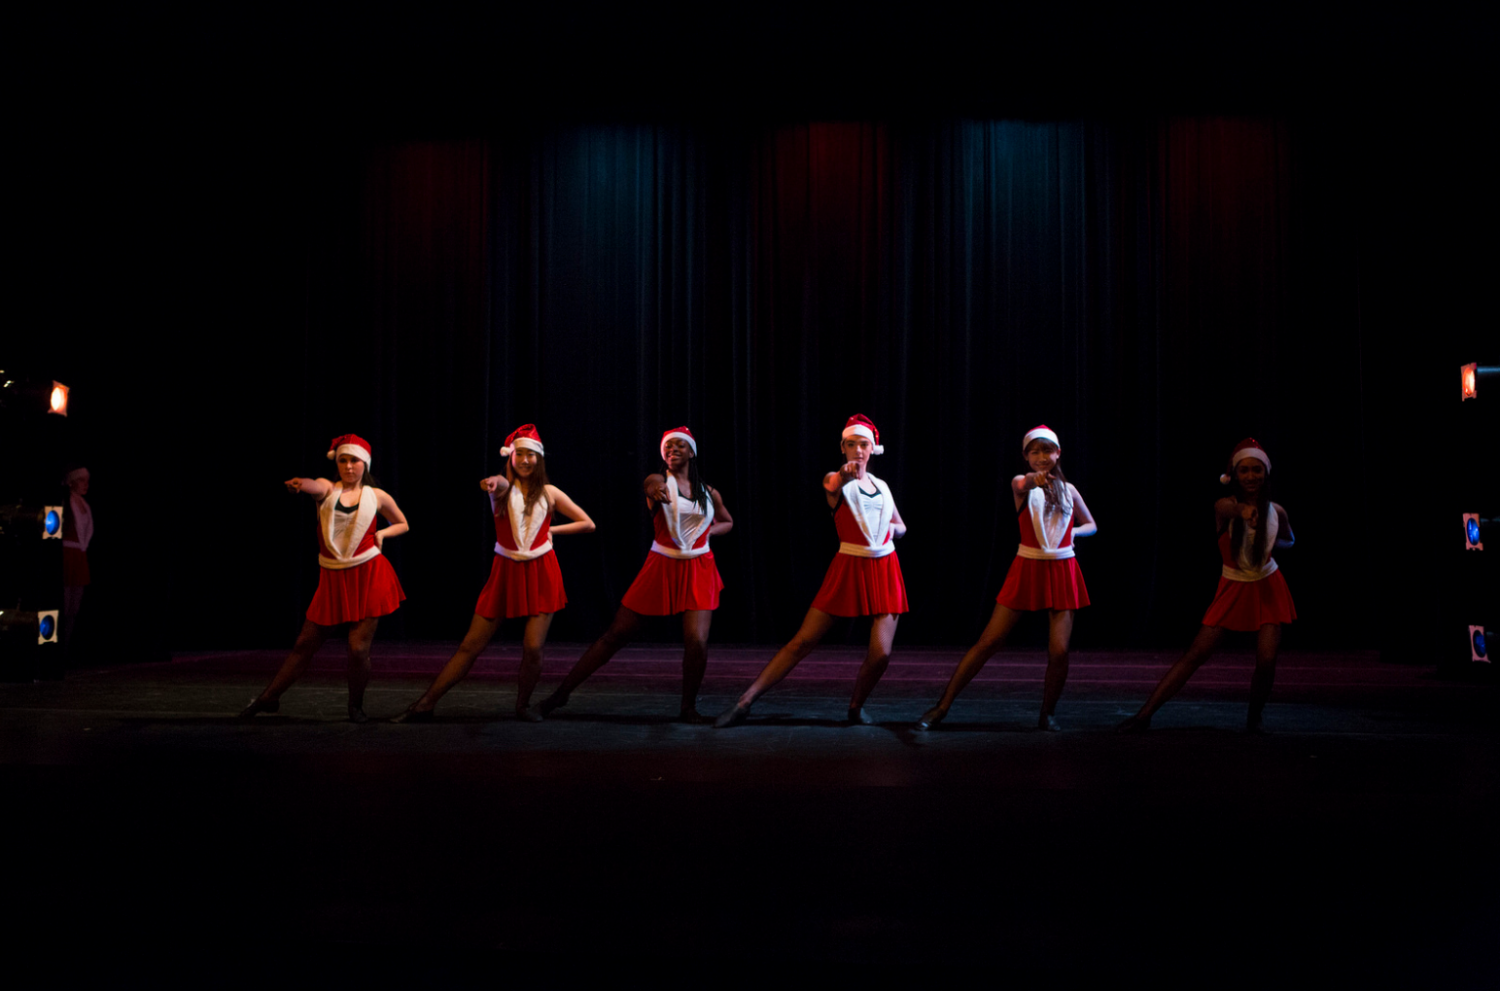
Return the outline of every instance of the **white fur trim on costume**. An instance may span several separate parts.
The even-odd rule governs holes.
[[[859,495],[859,479],[852,479],[841,488],[843,500],[866,540],[865,546],[841,542],[840,553],[863,557],[882,557],[894,551],[894,546],[888,539],[896,509],[893,497],[886,483],[867,472],[865,476],[883,496],[878,517],[872,521],[864,515]]]
[[[320,553],[319,562],[321,567],[332,570],[344,570],[365,563],[381,553],[378,543],[359,554],[345,555],[335,543],[334,530],[334,515],[339,496],[343,489],[342,482],[336,482],[331,491],[318,506],[320,529],[324,538],[324,543],[333,556]],[[350,528],[348,546],[356,549],[375,520],[378,503],[378,489],[364,485],[355,519]]]
[[[659,505],[665,527],[672,539],[674,547],[671,551],[653,541],[652,551],[677,559],[699,556],[709,550],[706,537],[701,548],[695,546],[711,526],[714,518],[714,506],[710,498],[705,512],[698,512],[698,505],[682,495],[675,478],[668,474],[665,483],[675,498]]]
[[[545,456],[544,446],[540,441],[527,437],[518,437],[513,445],[503,446],[498,452],[505,457],[510,457],[517,448],[533,450],[540,455]]]
[[[1033,440],[1047,440],[1060,449],[1060,442],[1057,434],[1049,428],[1043,427],[1038,427],[1026,433],[1023,439],[1023,455]]]
[[[857,423],[847,427],[842,431],[841,440],[845,440],[853,436],[862,436],[872,441],[873,447],[873,454],[880,455],[884,452],[883,445],[876,443],[876,437],[873,431],[866,425]]]
[[[528,561],[542,556],[552,550],[553,544],[550,536],[540,547],[531,548],[542,525],[550,515],[552,508],[545,494],[534,503],[530,514],[523,517],[526,502],[519,486],[512,484],[505,498],[507,515],[514,541],[518,549],[514,550],[504,547],[497,541],[494,548],[496,554],[517,561]]]
[[[1272,558],[1261,568],[1257,570],[1233,568],[1227,565],[1223,566],[1221,572],[1223,578],[1233,581],[1242,582],[1252,582],[1261,580],[1278,570],[1278,565]]]
[[[661,438],[660,447],[660,452],[664,461],[666,457],[666,450],[665,446],[667,441],[674,438],[680,439],[686,442],[695,456],[698,454],[697,448],[695,440],[690,434],[679,431],[674,431],[666,434]]]
[[[1028,494],[1026,507],[1039,547],[1018,546],[1017,556],[1035,560],[1059,560],[1075,557],[1075,551],[1071,545],[1061,546],[1063,538],[1071,531],[1073,506],[1072,494],[1065,482],[1063,487],[1063,499],[1053,506],[1047,503],[1045,491],[1040,488],[1032,488]]]
[[[695,558],[710,552],[710,547],[706,544],[700,547],[689,548],[685,550],[664,545],[654,540],[650,551],[674,559],[683,560]]]
[[[327,452],[327,459],[332,461],[342,454],[351,454],[363,460],[368,469],[371,465],[371,455],[369,450],[354,444],[345,443],[340,445],[334,450]]]
[[[86,552],[94,533],[94,522],[86,500],[75,494],[70,494],[69,517],[73,525],[77,541],[64,540],[64,546],[80,550]]]
[[[70,484],[74,481],[83,478],[89,477],[89,470],[85,467],[79,467],[69,472],[65,477],[64,484]]]

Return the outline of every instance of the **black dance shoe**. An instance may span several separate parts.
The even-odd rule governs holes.
[[[534,723],[539,723],[544,721],[544,716],[537,706],[527,706],[516,708],[516,718],[519,720]]]
[[[1053,715],[1042,713],[1039,718],[1038,729],[1047,732],[1057,732],[1062,729],[1056,720]]]
[[[388,721],[392,724],[399,724],[428,723],[435,720],[434,710],[418,710],[413,707],[409,708]]]
[[[348,718],[350,722],[357,724],[364,724],[369,722],[369,718],[360,706],[350,703],[348,706]]]
[[[947,710],[940,707],[934,707],[923,714],[914,727],[919,730],[924,731],[934,728],[946,718]]]
[[[864,726],[876,725],[876,721],[865,713],[863,707],[851,708],[847,711],[846,718],[846,725],[851,726],[865,725]]]
[[[749,715],[750,707],[737,704],[718,716],[714,723],[714,728],[721,729],[732,727],[743,723]]]
[[[1151,717],[1137,714],[1126,719],[1116,726],[1115,732],[1122,734],[1137,734],[1146,732],[1150,728]]]
[[[554,692],[535,707],[540,717],[546,717],[556,710],[566,706],[569,700],[568,696]]]
[[[279,700],[269,700],[258,697],[238,714],[237,718],[244,719],[252,718],[259,713],[275,713],[279,711]]]

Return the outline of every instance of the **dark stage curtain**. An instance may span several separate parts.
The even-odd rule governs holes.
[[[259,643],[287,640],[315,582],[311,507],[276,490],[281,477],[327,471],[326,439],[353,429],[375,444],[375,473],[406,509],[414,530],[389,546],[409,598],[386,634],[457,640],[488,570],[493,534],[477,478],[503,468],[496,450],[511,427],[535,421],[547,444],[550,477],[593,515],[599,532],[556,541],[571,603],[554,624],[553,639],[590,639],[601,631],[647,552],[650,527],[639,490],[664,428],[687,422],[699,436],[704,475],[721,490],[737,524],[714,548],[727,587],[712,635],[720,642],[776,642],[792,634],[837,546],[818,480],[838,463],[838,434],[847,415],[863,411],[879,424],[887,451],[872,468],[890,482],[911,532],[898,547],[914,609],[901,625],[902,644],[972,641],[991,609],[1019,536],[1007,481],[1022,469],[1021,433],[1044,421],[1063,436],[1063,465],[1101,524],[1078,554],[1095,603],[1078,618],[1078,647],[1185,643],[1213,593],[1218,570],[1210,508],[1232,444],[1249,433],[1270,448],[1276,488],[1302,543],[1282,561],[1302,615],[1294,635],[1324,641],[1368,626],[1371,607],[1342,576],[1372,559],[1325,469],[1330,438],[1357,461],[1370,417],[1362,397],[1371,380],[1346,360],[1361,350],[1360,265],[1344,176],[1350,149],[1281,119],[1187,118],[1150,121],[529,125],[490,139],[308,148],[265,164],[277,192],[256,221],[266,297],[255,304],[253,368],[228,371],[227,402],[185,433],[201,440],[210,419],[253,432],[242,470],[265,506],[229,593],[272,603],[234,636]],[[223,590],[175,580],[184,641],[223,642],[207,608]],[[666,620],[650,636],[677,636]]]

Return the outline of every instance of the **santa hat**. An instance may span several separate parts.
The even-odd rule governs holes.
[[[534,451],[539,455],[545,456],[544,446],[535,425],[530,422],[517,428],[508,435],[503,446],[499,451],[502,456],[510,457],[516,449],[526,449]]]
[[[666,442],[670,439],[675,438],[685,441],[695,456],[698,452],[695,439],[687,426],[679,426],[665,431],[661,438],[659,448],[664,461],[666,457]]]
[[[1253,458],[1260,461],[1264,465],[1267,475],[1271,470],[1271,463],[1268,455],[1260,444],[1253,438],[1247,437],[1236,445],[1236,448],[1229,461],[1229,471],[1219,477],[1221,484],[1229,484],[1232,479],[1234,469],[1238,462],[1246,458]]]
[[[849,418],[842,432],[841,441],[854,436],[864,436],[873,442],[873,454],[883,454],[884,449],[879,440],[879,430],[870,419],[861,414],[855,414]]]
[[[89,470],[82,465],[71,470],[65,475],[64,484],[70,484],[74,481],[90,477]]]
[[[1049,442],[1060,450],[1060,443],[1057,433],[1043,423],[1027,432],[1023,439],[1023,455],[1034,440],[1041,440]]]
[[[350,454],[364,461],[368,468],[371,464],[371,446],[368,441],[354,434],[345,434],[334,438],[330,443],[328,451],[326,455],[329,460],[336,460],[340,454]]]

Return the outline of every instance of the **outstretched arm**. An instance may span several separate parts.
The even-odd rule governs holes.
[[[1098,529],[1095,521],[1077,489],[1072,484],[1067,483],[1073,500],[1073,514],[1074,524],[1072,532],[1074,539],[1095,535]]]
[[[552,535],[575,533],[585,533],[592,532],[597,528],[587,513],[558,488],[549,484],[547,488],[547,495],[551,498],[554,508],[574,522],[549,528]]]
[[[292,478],[283,482],[289,492],[296,493],[301,492],[312,496],[320,501],[327,496],[332,489],[332,483],[327,480],[318,478]]]
[[[481,479],[479,484],[482,490],[489,494],[493,514],[498,515],[503,504],[503,500],[510,487],[508,479],[503,475],[496,475]]]
[[[665,476],[658,473],[647,475],[643,482],[643,491],[646,497],[646,506],[649,511],[653,511],[658,504],[664,504],[672,500],[672,494],[668,487]],[[675,487],[675,480],[672,485]]]
[[[708,491],[714,507],[714,522],[709,529],[710,536],[717,536],[728,533],[733,528],[733,520],[723,502],[719,493],[716,489],[709,487]]]
[[[837,471],[826,474],[822,483],[828,505],[832,508],[836,508],[841,497],[841,490],[849,481],[857,477],[859,468],[858,463],[852,461],[846,463]]]
[[[379,514],[391,523],[387,527],[376,531],[375,538],[377,547],[381,546],[385,538],[406,534],[409,530],[409,525],[404,515],[395,501],[385,490],[376,490],[378,494],[377,505]]]

